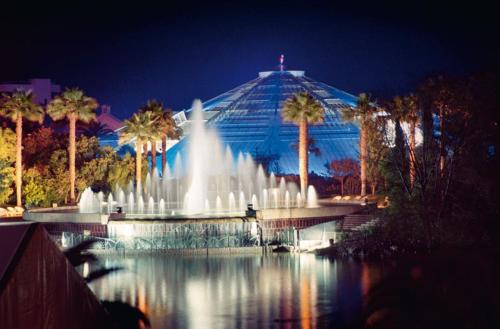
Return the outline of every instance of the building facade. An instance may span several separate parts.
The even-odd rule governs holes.
[[[34,95],[34,100],[37,104],[41,105],[45,105],[52,99],[55,94],[60,93],[61,89],[60,85],[53,84],[50,79],[31,79],[28,83],[6,83],[0,84],[0,93],[6,92],[9,93],[14,92],[17,90],[22,90],[26,91],[31,90]]]

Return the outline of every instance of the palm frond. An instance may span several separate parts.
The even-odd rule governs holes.
[[[288,122],[292,122],[297,124],[303,119],[312,124],[322,123],[324,120],[324,109],[320,103],[316,100],[315,100],[313,96],[306,92],[301,92],[295,94],[284,102],[283,107],[281,114],[284,121]]]
[[[130,142],[135,139],[142,142],[146,142],[153,139],[160,139],[160,134],[155,124],[158,119],[153,112],[149,111],[135,113],[129,120],[124,120],[124,128],[120,136],[119,142],[122,144]]]
[[[42,107],[34,102],[34,96],[31,90],[18,90],[10,94],[3,94],[0,103],[0,115],[1,115],[15,122],[19,116],[23,117],[30,121],[37,121],[42,124],[45,112]]]
[[[119,271],[123,269],[123,267],[111,267],[109,268],[103,268],[92,272],[87,275],[84,279],[87,283],[89,283],[93,281],[109,274],[113,272]]]
[[[87,123],[96,119],[95,111],[99,105],[95,99],[91,97],[85,96],[83,91],[77,88],[73,88],[71,89],[66,89],[62,94],[55,97],[47,106],[47,112],[52,119],[56,121],[63,119],[71,115],[76,115],[77,119]]]

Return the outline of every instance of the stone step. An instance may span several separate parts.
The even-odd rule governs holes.
[[[374,218],[370,215],[364,214],[351,214],[353,215],[348,215],[344,217],[339,226],[340,230],[357,230],[369,225],[373,223],[374,222]]]

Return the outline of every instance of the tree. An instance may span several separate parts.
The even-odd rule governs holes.
[[[353,159],[349,158],[345,158],[338,160],[333,160],[329,165],[329,169],[332,177],[339,181],[341,186],[341,195],[344,196],[344,182],[347,177],[351,176],[355,177],[360,175],[359,163]]]
[[[157,118],[151,110],[134,114],[131,119],[124,121],[124,128],[120,136],[120,140],[119,141],[121,144],[130,142],[135,140],[136,148],[136,181],[137,191],[140,191],[142,179],[142,152],[144,144],[153,139],[158,139],[158,131],[155,126]]]
[[[384,129],[386,117],[378,116],[373,120],[368,122],[366,127],[367,151],[367,180],[370,184],[371,194],[375,195],[378,185],[383,179],[383,173],[382,169],[385,159],[386,161],[388,150],[387,143],[385,142]]]
[[[0,160],[3,160],[9,163],[15,162],[16,156],[16,135],[11,129],[7,128],[0,128]]]
[[[19,90],[11,94],[3,94],[1,103],[0,114],[8,118],[16,124],[16,159],[15,174],[16,196],[16,203],[18,207],[22,205],[22,145],[23,125],[23,117],[30,121],[37,121],[41,124],[44,117],[44,112],[42,107],[34,103],[32,90],[26,91]]]
[[[33,206],[40,206],[47,201],[48,197],[47,192],[47,186],[46,182],[42,176],[42,174],[36,167],[32,167],[27,170],[24,175],[23,180],[24,180],[23,193],[25,197],[25,203],[28,207]]]
[[[369,94],[361,93],[358,97],[356,107],[350,107],[342,113],[344,121],[355,122],[360,126],[360,163],[361,195],[366,196],[367,170],[367,125],[373,117],[376,112],[376,107],[372,105]]]
[[[7,203],[13,192],[12,185],[14,181],[14,169],[13,164],[16,158],[16,135],[11,129],[7,128],[0,128],[0,205]]]
[[[166,147],[167,139],[178,139],[182,134],[182,130],[178,128],[173,117],[173,113],[171,109],[165,109],[162,103],[156,100],[149,100],[139,111],[144,112],[151,111],[156,121],[154,127],[157,131],[154,135],[159,135],[159,139],[161,139],[162,157],[162,171],[165,171],[166,161]],[[157,151],[156,147],[157,143],[157,139],[148,141],[151,143],[151,157],[152,169],[156,168],[156,155]]]
[[[386,144],[391,146],[392,156],[391,160],[401,174],[401,179],[405,180],[404,188],[408,189],[407,178],[408,174],[407,153],[407,144],[405,140],[405,137],[402,126],[402,121],[404,121],[405,111],[406,113],[404,98],[400,96],[395,96],[392,100],[385,102],[385,109],[387,114],[383,129],[385,130]],[[394,131],[387,126],[394,125]]]
[[[83,91],[77,88],[68,89],[60,95],[56,96],[47,106],[47,112],[52,119],[57,121],[62,119],[67,118],[69,122],[69,164],[70,196],[70,202],[75,204],[75,192],[76,170],[75,162],[76,146],[76,122],[81,121],[85,123],[95,120],[96,116],[95,111],[97,109],[98,105],[97,101],[93,98],[86,96]]]
[[[14,180],[14,169],[11,165],[11,163],[5,160],[0,158],[0,205],[7,203],[13,191],[11,187]]]
[[[79,132],[88,137],[93,137],[93,136],[97,137],[108,136],[113,134],[113,130],[109,129],[107,125],[100,123],[102,122],[92,121],[79,129]]]
[[[299,126],[299,168],[301,194],[305,198],[308,185],[308,125],[322,123],[324,120],[324,110],[320,103],[313,98],[313,96],[306,92],[301,92],[295,94],[290,98],[285,101],[281,113],[282,117],[285,122],[293,122]]]
[[[121,187],[121,188],[125,188],[130,181],[134,178],[135,166],[134,159],[130,153],[126,153],[124,157],[112,163],[109,171],[108,180],[108,184],[112,187],[117,185]],[[146,167],[142,167],[142,177],[146,176],[147,172]]]
[[[403,99],[405,104],[403,116],[403,120],[409,124],[409,140],[408,144],[409,164],[410,189],[413,189],[415,183],[416,169],[416,128],[420,120],[418,104],[418,98],[413,94],[411,94]]]
[[[26,167],[46,165],[49,163],[50,157],[55,150],[63,148],[67,148],[67,138],[66,138],[60,134],[55,133],[53,129],[49,127],[42,127],[27,134],[23,137],[23,161]]]
[[[111,169],[114,165],[114,163],[120,160],[119,156],[115,153],[111,147],[107,146],[98,149],[96,156],[88,161],[84,162],[79,168],[77,178],[77,189],[79,194],[83,192],[85,188],[90,187],[94,190],[101,191],[105,193],[110,192],[113,186],[109,182],[109,177]]]
[[[143,113],[150,112],[153,119],[154,119],[154,123],[151,127],[150,138],[144,143],[149,143],[151,146],[151,172],[156,168],[157,148],[157,144],[159,137],[160,133],[160,129],[159,124],[163,115],[163,104],[155,100],[148,100],[146,104],[140,108],[139,112]],[[146,146],[146,153],[147,151],[147,144]]]

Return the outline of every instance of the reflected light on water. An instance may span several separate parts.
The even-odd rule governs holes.
[[[149,255],[120,257],[109,255],[103,256],[106,266],[124,266],[127,270],[113,273],[91,284],[93,290],[100,299],[120,300],[136,306],[150,317],[153,328],[254,328],[258,327],[313,328],[320,326],[341,327],[350,324],[361,313],[364,268],[357,262],[339,262],[306,254],[288,254],[283,255],[195,256]]]

